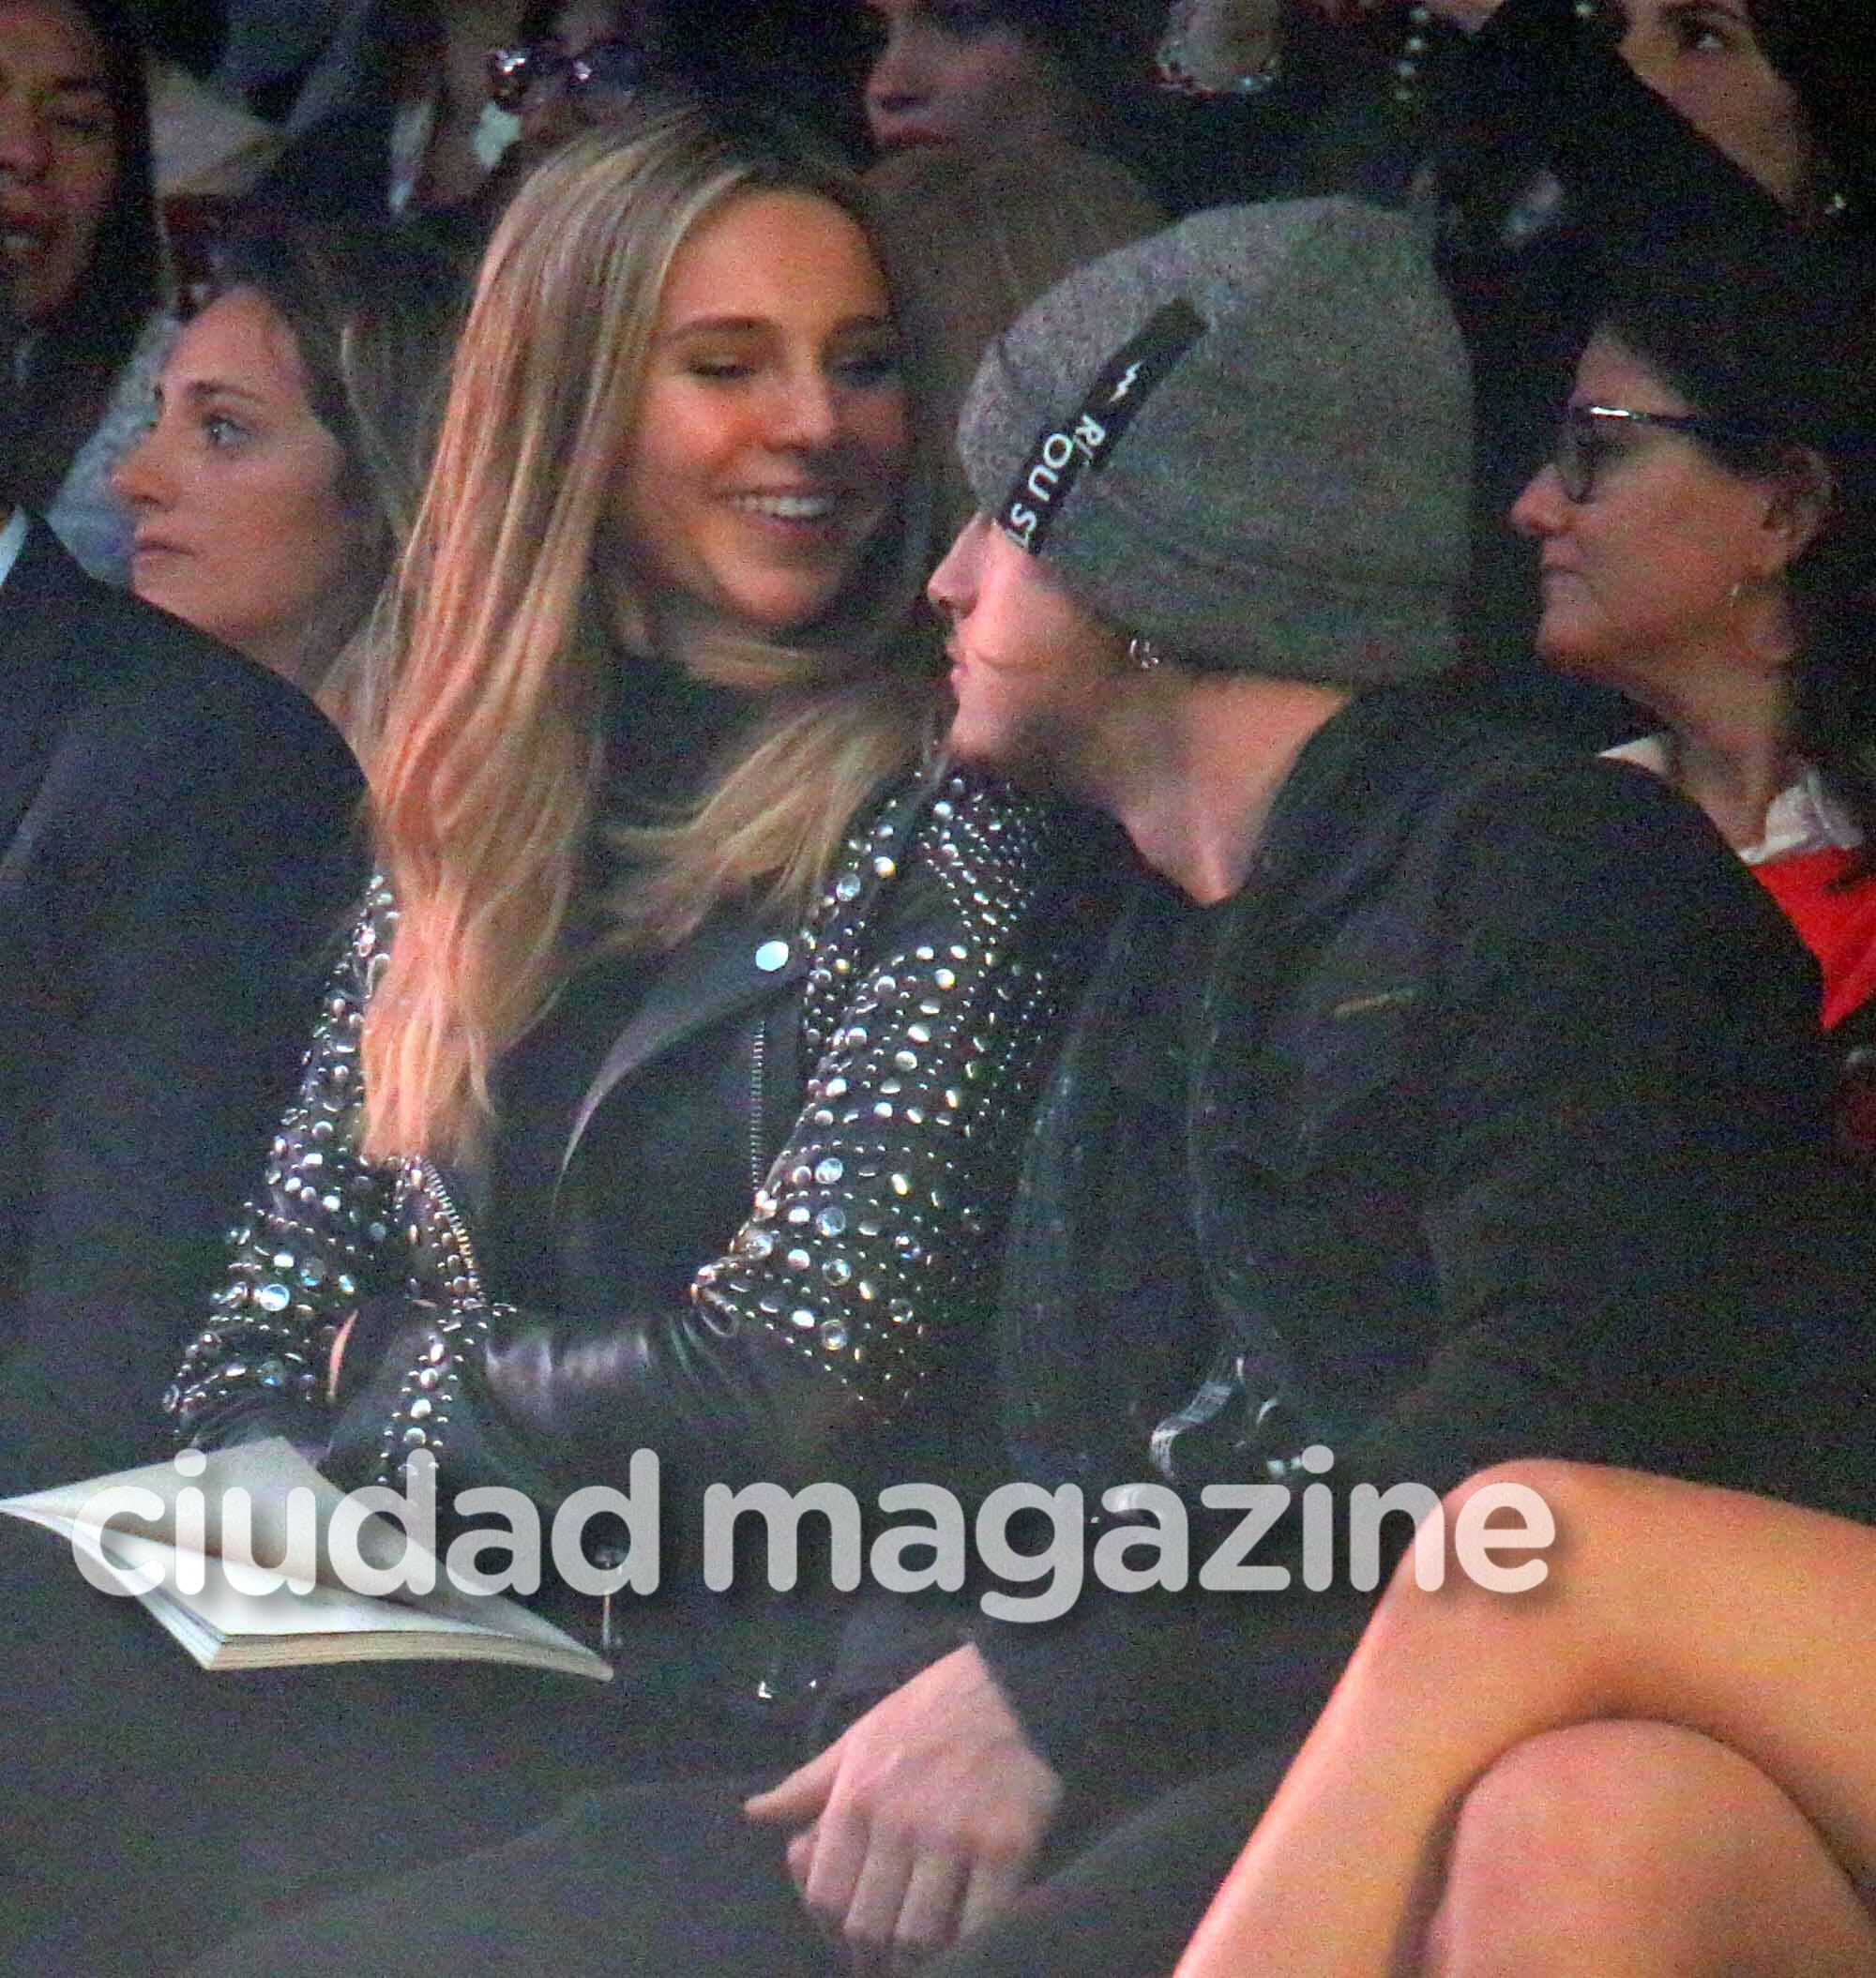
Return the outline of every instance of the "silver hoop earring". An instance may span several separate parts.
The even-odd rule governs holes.
[[[1147,636],[1136,633],[1130,637],[1127,651],[1128,660],[1138,671],[1148,672],[1160,669],[1164,661],[1164,655]]]

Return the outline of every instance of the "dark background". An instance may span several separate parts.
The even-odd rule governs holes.
[[[858,114],[858,83],[868,50],[858,6],[843,0],[706,0],[704,5],[685,11],[703,23],[717,48],[761,70],[785,98],[809,111],[857,149],[864,139]],[[224,0],[126,0],[126,8],[156,48],[204,76],[216,66],[225,28]],[[265,115],[286,106],[263,103],[252,106]]]

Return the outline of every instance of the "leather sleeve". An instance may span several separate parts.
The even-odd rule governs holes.
[[[492,1307],[434,1313],[400,1339],[371,1383],[345,1404],[331,1455],[335,1475],[393,1480],[410,1451],[430,1447],[450,1483],[507,1481],[538,1495],[623,1477],[634,1449],[655,1447],[667,1470],[789,1481],[842,1454],[842,1443],[898,1412],[946,1364],[961,1332],[983,1324],[1020,1132],[1056,1024],[1064,974],[1057,959],[1089,920],[1064,890],[1061,856],[1074,829],[1059,814],[952,776],[912,806],[890,801],[858,829],[803,936],[812,958],[802,1020],[809,1075],[796,1124],[726,1252],[698,1269],[686,1308],[587,1320]]]

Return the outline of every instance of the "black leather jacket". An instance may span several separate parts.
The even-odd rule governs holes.
[[[673,1308],[633,1308],[631,1273],[604,1264],[584,1273],[571,1311],[516,1310],[486,1277],[464,1180],[420,1157],[388,1170],[360,1161],[357,1033],[397,916],[388,887],[375,886],[324,1009],[298,1096],[275,1140],[263,1188],[234,1232],[231,1271],[166,1400],[182,1436],[206,1445],[272,1431],[331,1443],[328,1466],[343,1481],[393,1480],[410,1450],[432,1450],[446,1488],[507,1481],[549,1502],[582,1483],[624,1480],[630,1453],[644,1445],[683,1472],[795,1480],[841,1455],[973,1351],[1033,1081],[1052,1040],[1067,958],[1094,923],[1067,879],[1079,829],[1063,815],[955,776],[898,790],[857,824],[824,900],[800,929],[726,913],[679,952],[597,1071],[562,1158],[555,1216],[607,1215],[607,1252],[628,1259],[657,1203],[620,1200],[589,1158],[622,1092],[702,1033],[724,1038],[715,1103],[740,1103],[755,1171],[752,1209]],[[356,1373],[334,1418],[319,1392],[338,1325],[361,1309],[344,1361]]]

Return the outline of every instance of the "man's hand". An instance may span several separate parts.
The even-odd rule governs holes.
[[[774,1789],[747,1803],[750,1819],[796,1826],[788,1860],[803,1899],[824,1927],[845,1941],[861,1970],[883,1970],[918,1961],[975,1929],[1019,1893],[1062,1796],[1061,1780],[1032,1750],[975,1647],[966,1645],[935,1662],[854,1723],[837,1742]]]

